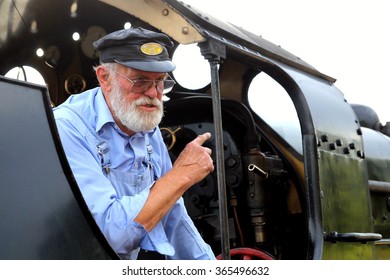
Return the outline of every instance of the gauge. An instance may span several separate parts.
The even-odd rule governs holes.
[[[57,66],[59,61],[61,57],[61,54],[59,48],[55,45],[51,45],[44,51],[45,62],[48,66],[53,67],[53,68]]]
[[[98,52],[93,46],[93,42],[99,39],[105,35],[106,35],[106,31],[101,27],[97,26],[93,26],[89,27],[85,35],[81,40],[81,47],[83,54],[89,58],[94,59],[98,58]]]
[[[65,84],[65,89],[68,94],[76,94],[81,92],[85,90],[86,88],[86,82],[85,80],[81,75],[77,74],[72,74],[66,79]]]

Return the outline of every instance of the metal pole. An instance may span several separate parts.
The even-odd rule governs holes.
[[[218,189],[219,199],[219,215],[221,234],[221,251],[222,259],[226,260],[230,259],[230,243],[228,222],[227,201],[224,160],[224,153],[223,136],[222,121],[221,106],[219,82],[218,63],[217,61],[210,61],[211,79],[212,101],[215,136],[216,156],[216,169]]]
[[[201,50],[201,54],[210,62],[211,81],[212,101],[214,128],[216,169],[219,201],[219,214],[221,241],[221,255],[223,260],[230,260],[230,243],[228,221],[228,209],[226,190],[224,158],[224,150],[223,137],[220,90],[218,65],[226,56],[226,47],[223,43],[212,38],[208,38],[208,40],[198,44]]]

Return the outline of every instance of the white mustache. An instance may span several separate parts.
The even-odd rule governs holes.
[[[151,99],[147,97],[143,96],[133,101],[135,105],[140,106],[153,106],[157,107],[161,109],[162,107],[162,102],[156,98],[155,99]]]

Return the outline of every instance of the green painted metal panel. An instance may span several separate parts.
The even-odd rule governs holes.
[[[324,235],[332,232],[345,233],[372,233],[373,231],[370,202],[368,189],[367,176],[364,161],[361,159],[354,158],[327,151],[319,150],[319,156],[321,196]],[[374,242],[360,243],[362,242],[343,242],[339,241],[334,243],[328,242],[324,242],[323,259],[370,259],[374,258]]]

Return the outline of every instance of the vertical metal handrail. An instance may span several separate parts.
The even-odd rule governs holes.
[[[225,46],[219,42],[212,40],[207,41],[199,44],[202,55],[210,62],[212,100],[213,115],[214,127],[214,133],[216,152],[215,158],[216,160],[216,170],[219,200],[219,216],[221,233],[221,255],[223,260],[230,260],[230,243],[228,222],[227,199],[225,175],[224,156],[223,134],[220,91],[219,74],[218,66],[222,57],[225,58]]]

